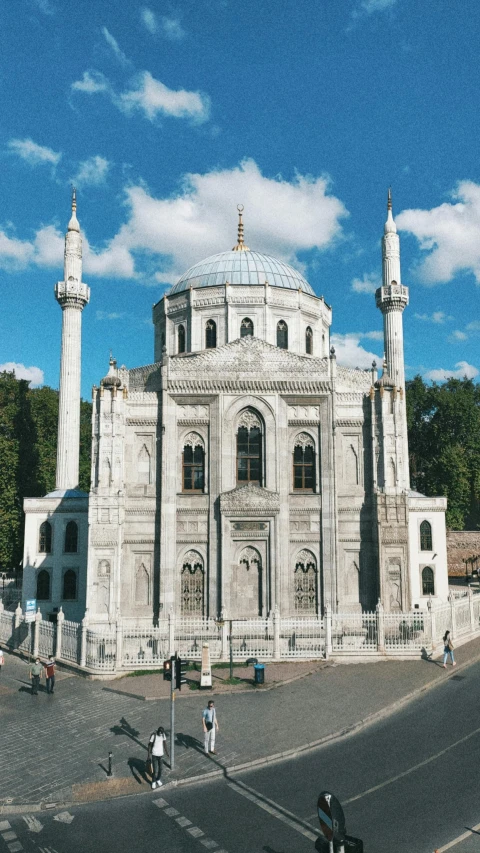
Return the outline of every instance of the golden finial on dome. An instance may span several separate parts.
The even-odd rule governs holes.
[[[238,204],[237,209],[239,217],[238,228],[238,240],[237,245],[233,247],[232,251],[249,251],[249,247],[244,244],[244,233],[242,216],[244,208],[243,204]]]

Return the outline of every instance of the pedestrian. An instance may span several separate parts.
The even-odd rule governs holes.
[[[46,688],[47,694],[54,694],[55,678],[55,660],[53,655],[49,655],[48,661],[44,665],[46,681]]]
[[[215,735],[219,730],[217,715],[213,700],[209,700],[206,709],[203,710],[202,721],[204,736],[204,748],[205,754],[216,754],[215,749]]]
[[[43,669],[41,662],[39,657],[37,657],[34,664],[30,668],[30,676],[32,684],[32,695],[38,695],[38,688],[40,683],[40,679]]]
[[[453,651],[454,649],[453,643],[450,636],[450,631],[447,630],[445,633],[443,638],[444,650],[443,666],[445,669],[447,665],[446,663],[448,655],[450,655],[452,664],[454,667],[456,664]]]
[[[160,725],[155,733],[154,731],[150,737],[148,747],[148,760],[152,766],[152,779],[151,788],[154,789],[163,785],[161,780],[163,755],[165,754],[169,757],[166,741],[165,729]]]
[[[1,671],[5,661],[4,660],[4,656],[3,651],[0,647],[0,674],[1,672]]]

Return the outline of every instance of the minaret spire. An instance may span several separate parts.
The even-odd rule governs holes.
[[[249,247],[244,244],[244,229],[242,216],[244,208],[244,206],[238,203],[237,208],[239,217],[238,228],[238,240],[237,245],[233,247],[232,251],[249,251]]]
[[[391,188],[389,188],[387,198],[387,214],[382,241],[382,287],[376,291],[376,305],[382,312],[384,319],[384,344],[389,375],[397,387],[404,387],[405,382],[404,367],[402,314],[409,300],[408,287],[401,285],[400,254],[400,241],[395,222],[393,217]]]
[[[62,330],[59,407],[56,483],[56,488],[63,491],[78,488],[79,459],[80,411],[81,335],[81,312],[90,299],[90,288],[82,282],[82,242],[79,225],[76,214],[76,192],[73,188],[72,197],[72,212],[65,238],[64,267],[64,280],[55,285],[55,296],[62,309]]]

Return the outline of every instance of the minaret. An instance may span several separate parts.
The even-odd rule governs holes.
[[[383,314],[384,332],[384,347],[387,361],[388,375],[394,380],[396,387],[404,389],[405,382],[403,340],[403,329],[402,314],[409,301],[408,287],[401,285],[400,260],[400,242],[392,212],[391,189],[388,190],[387,218],[384,228],[384,235],[382,241],[382,265],[383,277],[382,286],[376,290],[376,304]]]
[[[90,288],[82,282],[82,242],[79,225],[76,214],[76,192],[73,188],[72,197],[72,213],[65,239],[64,266],[64,280],[55,285],[55,296],[62,309],[62,334],[57,455],[56,489],[63,490],[78,488],[79,461],[80,417],[81,334],[81,322],[82,310],[89,301],[90,295]]]

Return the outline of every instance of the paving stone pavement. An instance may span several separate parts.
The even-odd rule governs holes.
[[[144,767],[149,734],[160,724],[169,730],[169,700],[165,698],[147,702],[122,693],[117,682],[90,681],[67,673],[59,673],[54,696],[47,695],[44,689],[35,697],[31,695],[28,676],[28,663],[6,652],[6,662],[0,677],[0,805],[80,801],[146,789]],[[176,703],[176,765],[173,774],[165,767],[164,781],[183,779],[257,760],[298,748],[357,724],[369,715],[380,712],[412,692],[436,683],[455,672],[450,666],[446,673],[439,663],[425,660],[390,661],[346,665],[333,662],[311,664],[312,674],[291,682],[292,667],[284,667],[288,681],[271,690],[258,689],[215,696],[220,731],[217,740],[217,756],[209,758],[203,755],[201,714],[209,695],[191,690]],[[121,686],[135,682],[136,695],[150,696],[161,675],[121,679]],[[480,638],[456,649],[459,667],[480,656]],[[109,750],[113,753],[114,781],[105,781]],[[281,671],[266,666],[266,681],[281,677]]]

